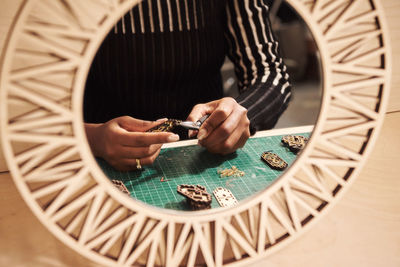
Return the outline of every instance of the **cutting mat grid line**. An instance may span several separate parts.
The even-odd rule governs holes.
[[[222,156],[209,153],[203,148],[196,145],[163,149],[152,166],[144,166],[142,171],[121,172],[116,170],[102,159],[96,159],[102,170],[110,180],[115,179],[123,181],[133,198],[157,207],[180,210],[189,210],[185,198],[176,192],[177,185],[184,184],[199,184],[205,186],[210,195],[216,187],[223,187],[231,190],[238,201],[242,200],[264,189],[279,177],[284,172],[272,169],[259,158],[264,151],[271,151],[277,154],[290,165],[297,156],[281,144],[282,135],[273,136],[253,138],[249,139],[244,147],[232,155]],[[246,174],[242,177],[220,177],[217,171],[235,166]],[[216,208],[220,206],[213,195],[212,208]],[[295,134],[309,137],[310,133],[299,133]]]

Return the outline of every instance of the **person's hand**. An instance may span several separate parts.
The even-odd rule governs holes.
[[[135,170],[137,165],[136,159],[139,159],[141,165],[151,165],[159,154],[162,144],[179,140],[179,136],[175,134],[166,132],[148,133],[146,131],[166,121],[168,119],[162,119],[154,122],[139,120],[128,116],[124,116],[113,119],[103,124],[95,124],[85,123],[85,128],[90,147],[94,155],[105,159],[110,165],[119,170],[124,171]]]
[[[200,145],[204,147],[209,151],[213,153],[224,154],[222,155],[229,154],[244,146],[250,135],[249,125],[250,123],[247,117],[247,110],[236,102],[233,98],[228,97],[203,104],[199,104],[194,107],[188,117],[188,121],[196,121],[205,115],[210,114],[209,118],[201,126],[197,135]]]

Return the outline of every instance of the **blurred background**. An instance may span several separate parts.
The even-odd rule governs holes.
[[[270,19],[275,37],[279,42],[280,52],[288,69],[292,86],[292,99],[287,109],[278,121],[275,128],[280,128],[291,127],[315,124],[319,113],[321,102],[322,93],[320,63],[320,59],[318,50],[312,35],[307,26],[297,13],[283,0],[268,0],[270,11]],[[234,72],[234,66],[227,58],[222,69],[222,73],[224,81],[224,91],[226,96],[234,97],[238,95],[238,89]]]

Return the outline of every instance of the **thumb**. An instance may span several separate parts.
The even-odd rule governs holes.
[[[217,101],[213,101],[205,104],[198,104],[194,106],[191,112],[187,118],[188,122],[189,121],[195,122],[205,115],[210,114],[215,110]]]
[[[133,132],[144,132],[168,120],[166,118],[160,119],[156,121],[151,121],[136,119],[129,116],[126,116],[118,118],[118,123],[121,128],[123,128],[128,131]]]

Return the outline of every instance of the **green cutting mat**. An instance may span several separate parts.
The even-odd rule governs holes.
[[[131,197],[151,205],[163,208],[181,210],[189,210],[184,197],[178,194],[176,190],[178,184],[202,184],[212,196],[212,208],[220,207],[212,193],[215,188],[222,187],[229,189],[239,201],[244,199],[264,189],[281,175],[282,171],[272,169],[259,158],[264,151],[271,151],[277,154],[290,165],[297,156],[281,145],[282,135],[252,138],[248,140],[245,146],[232,155],[224,156],[209,153],[203,148],[196,145],[163,149],[152,166],[145,166],[143,171],[120,172],[111,167],[108,163],[101,159],[97,160],[103,171],[109,178],[123,181],[130,192]],[[243,177],[220,177],[217,171],[235,166],[246,173]],[[297,135],[309,136],[309,133],[297,133]],[[161,181],[162,177],[166,181]]]

